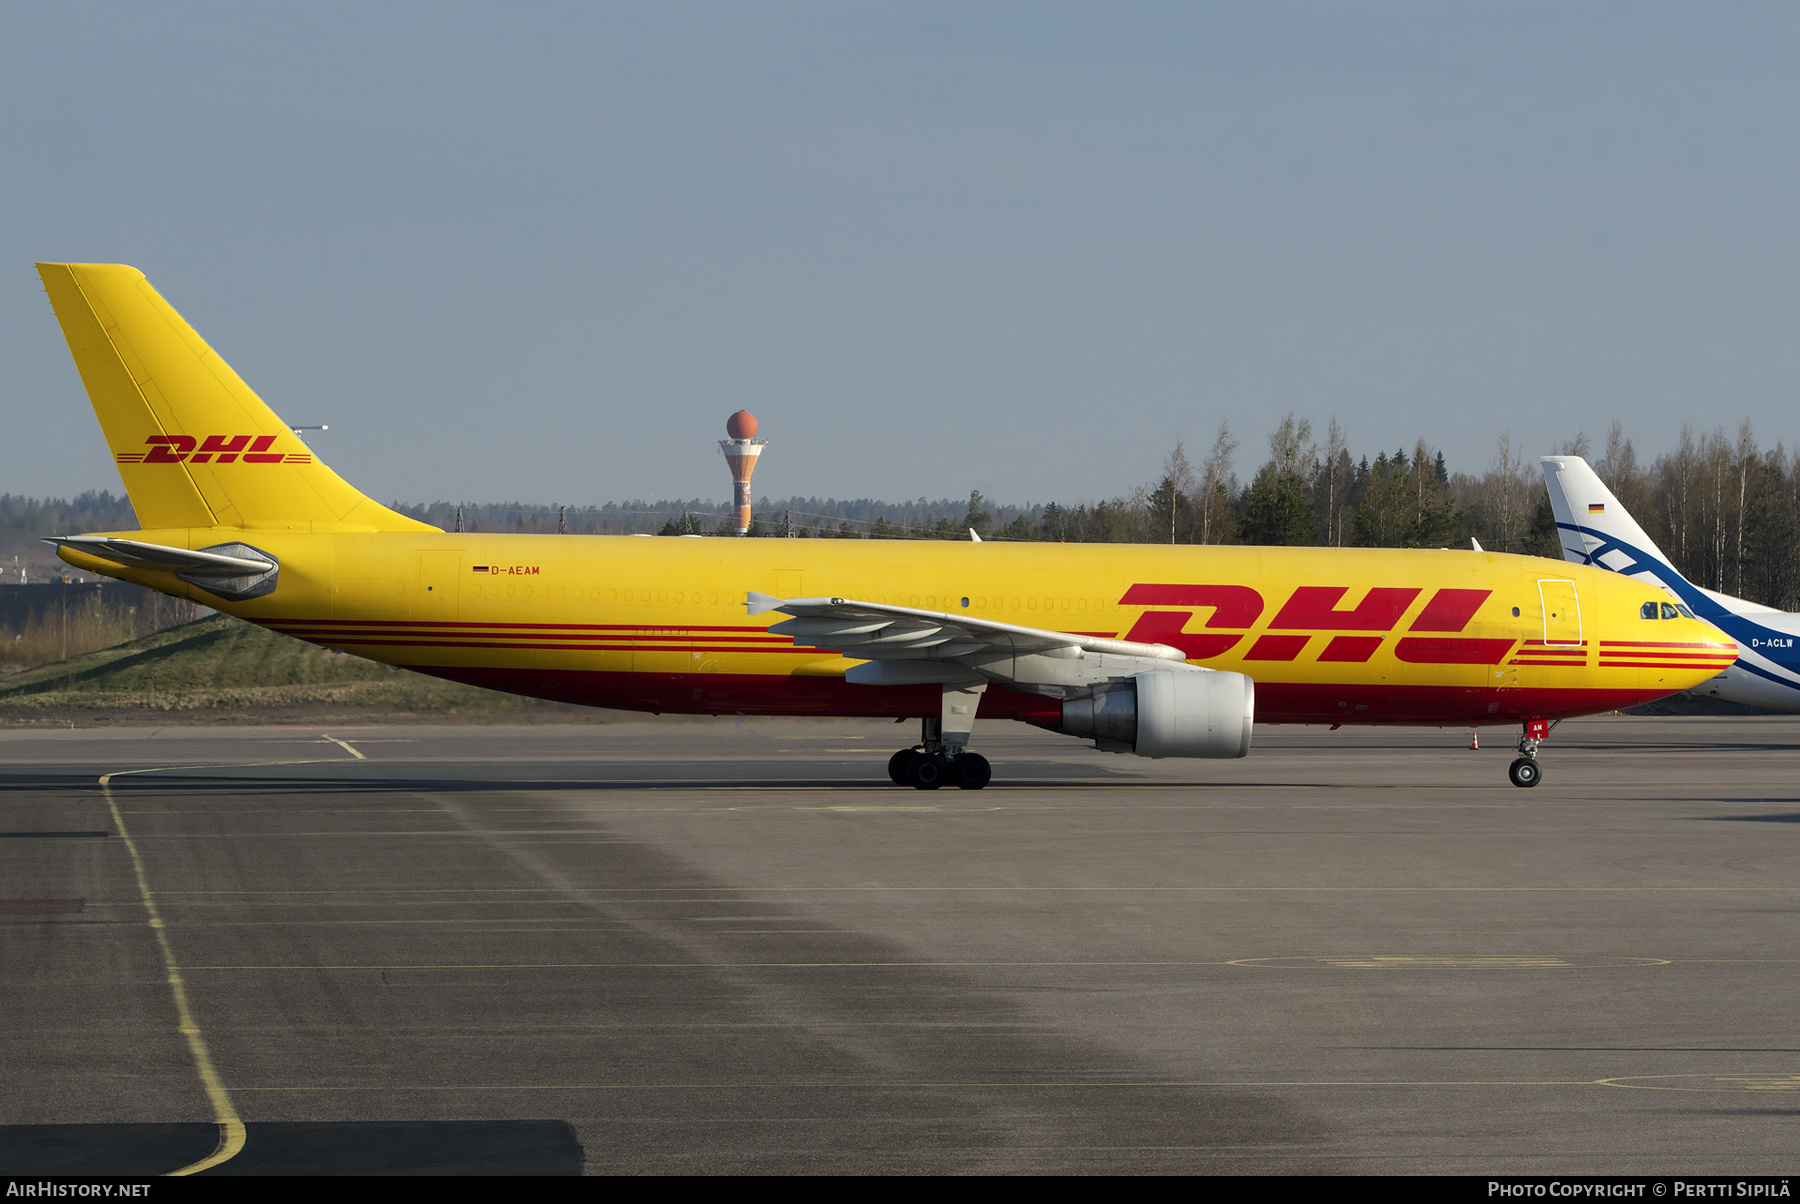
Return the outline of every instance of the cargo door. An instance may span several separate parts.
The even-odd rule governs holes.
[[[1538,582],[1543,607],[1544,643],[1547,647],[1579,647],[1582,643],[1582,628],[1575,582],[1564,579],[1543,579]]]

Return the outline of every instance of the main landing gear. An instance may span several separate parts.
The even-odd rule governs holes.
[[[991,766],[985,757],[966,749],[980,696],[986,687],[983,683],[975,686],[944,684],[942,716],[922,719],[921,744],[898,751],[889,759],[888,775],[894,784],[932,791],[948,784],[967,790],[980,790],[988,784],[992,776]]]
[[[1508,776],[1514,786],[1524,788],[1534,787],[1542,780],[1542,770],[1536,759],[1537,751],[1541,741],[1546,738],[1554,723],[1542,720],[1531,720],[1526,723],[1516,747],[1520,755],[1509,767]]]
[[[964,751],[951,758],[942,750],[934,753],[920,746],[897,751],[889,761],[889,776],[895,784],[926,790],[934,790],[946,785],[953,785],[961,789],[978,790],[986,786],[993,775],[988,760],[979,754]]]

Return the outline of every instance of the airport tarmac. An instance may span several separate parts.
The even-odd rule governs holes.
[[[158,1173],[208,1157],[225,1114],[246,1124],[241,1150],[204,1173],[461,1172],[1207,1172],[1766,1175],[1795,1171],[1800,1103],[1800,718],[1603,718],[1563,723],[1543,748],[1544,784],[1524,791],[1506,782],[1510,734],[1491,729],[1474,752],[1466,730],[1258,729],[1251,757],[1236,762],[1145,762],[1005,723],[976,730],[996,779],[984,792],[902,790],[885,782],[885,760],[915,729],[881,722],[644,722],[608,726],[0,730],[0,1173]]]

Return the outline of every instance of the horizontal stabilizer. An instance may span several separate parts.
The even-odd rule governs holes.
[[[178,579],[225,600],[240,601],[274,593],[279,581],[279,562],[275,556],[241,542],[222,543],[198,551],[104,535],[48,537],[43,541],[58,547],[66,561],[71,551],[129,569],[170,572]]]
[[[271,560],[184,549],[107,536],[46,537],[43,542],[72,549],[128,568],[173,571],[192,576],[228,578],[262,574],[276,567]]]

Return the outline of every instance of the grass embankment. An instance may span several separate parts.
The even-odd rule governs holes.
[[[281,723],[335,718],[382,722],[458,718],[487,722],[604,721],[617,713],[527,699],[450,682],[337,653],[222,615],[215,616],[55,663],[0,676],[0,725],[171,722]]]

